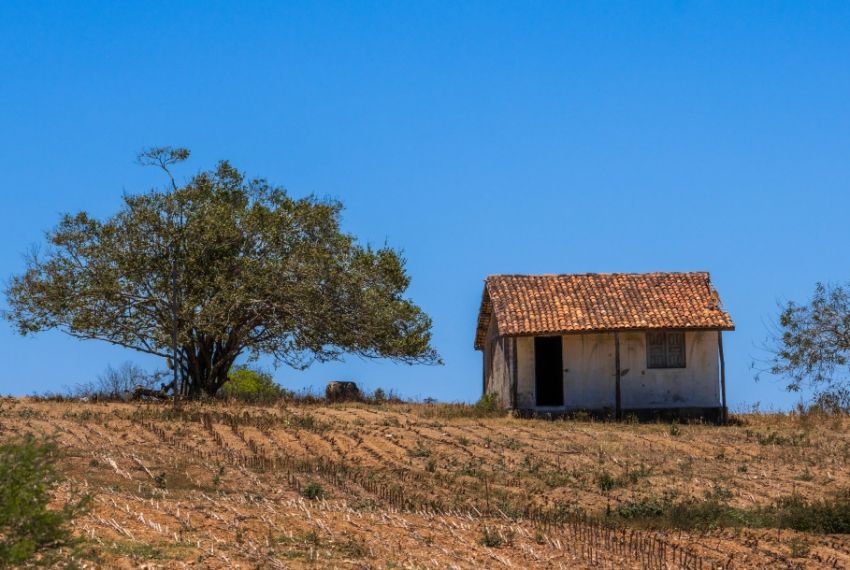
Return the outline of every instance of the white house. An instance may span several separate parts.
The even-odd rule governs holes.
[[[641,415],[660,413],[725,419],[726,409],[722,332],[734,330],[734,323],[722,305],[707,272],[684,273],[525,275],[497,275],[486,278],[477,324],[475,348],[483,352],[483,393],[496,395],[504,407],[527,411],[554,412],[581,410],[615,414],[617,418],[630,413]]]

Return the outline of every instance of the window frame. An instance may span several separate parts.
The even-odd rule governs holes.
[[[669,369],[687,369],[686,342],[686,331],[682,330],[653,330],[645,332],[646,352],[646,369],[660,370]],[[663,335],[664,365],[652,365],[653,361],[651,354],[652,347],[660,345],[650,343],[650,335]],[[681,335],[681,363],[671,364],[669,335]]]

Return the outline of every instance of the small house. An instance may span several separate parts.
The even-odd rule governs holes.
[[[485,280],[474,345],[483,355],[483,394],[495,394],[502,406],[516,410],[553,413],[582,410],[614,415],[619,418],[629,414],[687,415],[724,419],[726,412],[725,379],[722,333],[735,328],[706,272],[685,273],[520,275],[493,275]]]

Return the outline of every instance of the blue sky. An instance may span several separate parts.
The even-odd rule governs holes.
[[[763,407],[787,408],[799,397],[785,393],[780,382],[755,382],[750,366],[782,299],[807,299],[817,281],[850,280],[850,191],[850,4],[824,2],[514,3],[488,2],[218,3],[4,2],[0,9],[0,279],[22,270],[22,255],[66,211],[86,210],[103,217],[117,209],[122,192],[139,192],[164,182],[157,174],[134,165],[136,151],[151,144],[188,146],[194,157],[180,172],[184,178],[224,157],[249,174],[263,176],[299,195],[311,193],[344,201],[344,227],[369,242],[403,248],[413,280],[409,294],[434,318],[434,342],[447,363],[442,367],[412,367],[353,359],[297,372],[279,367],[274,377],[288,388],[322,387],[328,379],[355,379],[370,389],[381,386],[408,396],[470,401],[479,397],[481,356],[471,348],[483,277],[489,274],[709,270],[739,330],[726,336],[730,405],[760,401]],[[161,363],[101,343],[79,342],[52,332],[22,339],[0,322],[1,393],[22,394],[52,390],[92,379],[107,365],[132,360],[152,369]]]

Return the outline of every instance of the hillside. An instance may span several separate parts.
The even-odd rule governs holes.
[[[265,407],[234,404],[191,404],[176,410],[165,404],[88,403],[0,399],[0,439],[7,442],[24,433],[55,434],[65,454],[60,468],[70,480],[62,486],[62,496],[77,488],[94,494],[93,509],[74,524],[99,558],[95,565],[113,568],[300,568],[529,568],[850,568],[850,536],[768,528],[650,529],[659,526],[634,515],[653,505],[670,505],[691,499],[744,512],[773,505],[778,498],[797,495],[809,500],[828,500],[850,487],[850,420],[817,416],[743,415],[731,426],[609,423],[476,417],[471,407],[401,403],[377,405],[291,403]]]

